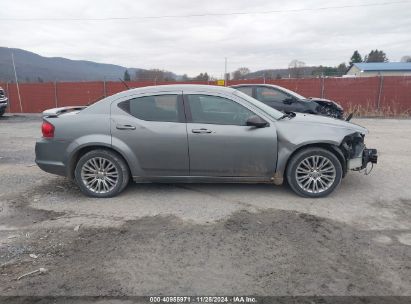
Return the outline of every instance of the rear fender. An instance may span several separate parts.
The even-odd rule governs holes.
[[[113,136],[112,139],[112,146],[114,150],[114,147],[116,151],[122,155],[127,162],[132,176],[143,176],[144,172],[141,167],[138,159],[132,149],[123,141]]]
[[[136,175],[141,174],[139,163],[138,161],[128,146],[124,143],[117,140],[113,138],[113,145],[111,135],[95,134],[93,135],[87,135],[79,138],[74,141],[67,147],[67,151],[64,162],[67,164],[67,168],[68,172],[67,176],[71,176],[71,172],[73,172],[75,165],[75,161],[79,152],[83,149],[89,147],[96,147],[107,148],[113,150],[122,156],[125,160],[128,165],[132,175]]]

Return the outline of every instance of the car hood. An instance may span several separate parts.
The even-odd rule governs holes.
[[[356,124],[342,120],[324,116],[300,113],[296,113],[295,117],[291,118],[284,118],[289,120],[289,124],[301,124],[302,129],[305,125],[314,126],[312,125],[321,126],[327,128],[338,128],[342,129],[351,130],[354,132],[358,132],[362,134],[368,134],[368,130],[366,128]]]

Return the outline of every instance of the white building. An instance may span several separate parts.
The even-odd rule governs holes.
[[[354,63],[348,71],[347,70],[346,76],[366,77],[379,76],[411,76],[411,62],[388,62],[386,63]]]

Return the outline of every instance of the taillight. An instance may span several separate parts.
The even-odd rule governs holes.
[[[50,123],[46,121],[43,121],[42,126],[42,133],[43,137],[48,138],[50,138],[54,137],[54,126]]]

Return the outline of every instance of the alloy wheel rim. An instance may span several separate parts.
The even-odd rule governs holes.
[[[310,156],[302,160],[298,165],[295,174],[296,179],[298,184],[300,188],[307,192],[312,193],[321,193],[329,189],[333,184],[336,178],[336,170],[334,164],[327,158],[323,156],[317,155],[313,155],[315,156]]]
[[[88,160],[83,164],[81,171],[81,178],[84,185],[91,191],[95,193],[99,193],[103,194],[112,191],[116,186],[118,182],[119,176],[118,171],[115,165],[111,161],[106,158],[100,157],[95,157]]]

